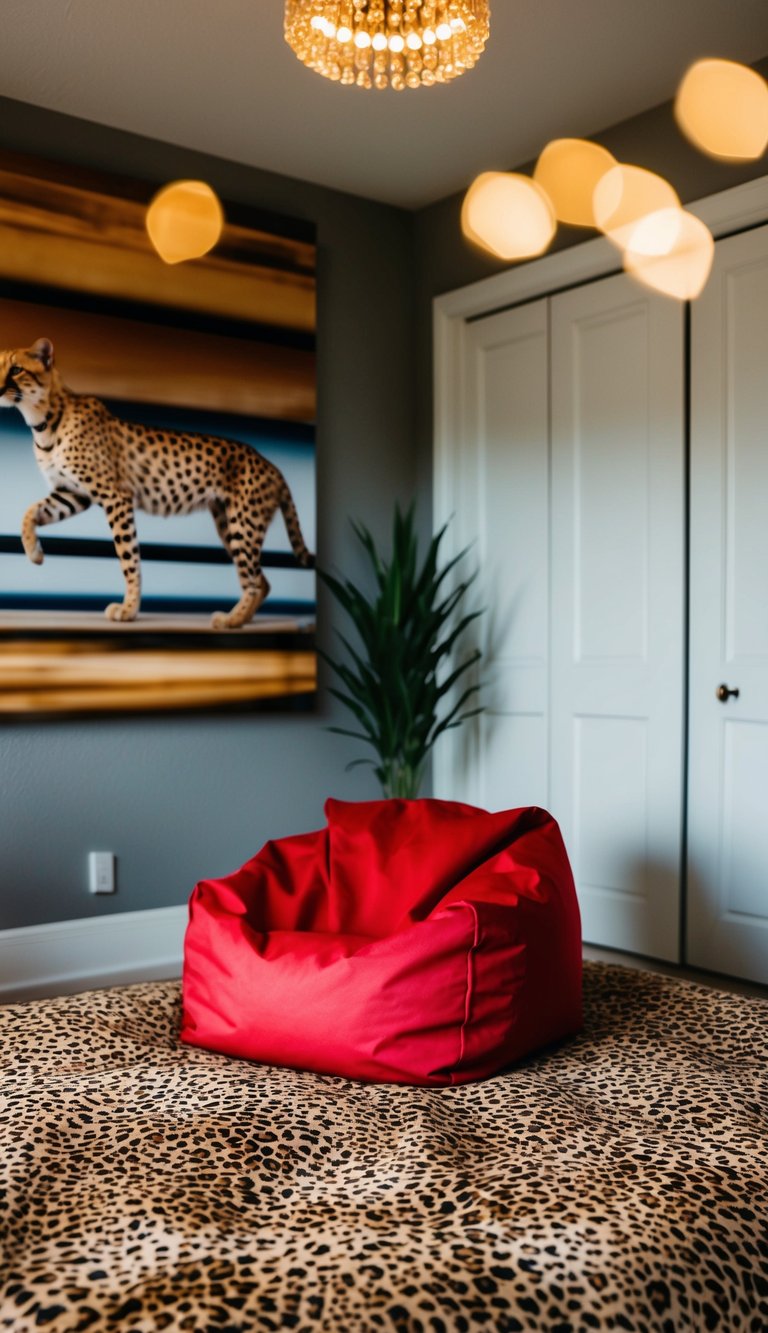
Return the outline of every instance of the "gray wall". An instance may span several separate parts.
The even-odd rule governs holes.
[[[344,764],[361,751],[324,728],[347,717],[332,712],[326,691],[313,717],[161,718],[110,721],[0,724],[0,927],[181,903],[198,878],[231,870],[270,837],[320,826],[325,796],[360,798],[378,794],[367,769],[345,773]],[[460,194],[413,214],[0,99],[0,146],[158,182],[194,174],[209,180],[223,198],[316,221],[319,245],[318,554],[321,562],[355,572],[361,569],[347,517],[363,517],[379,537],[387,535],[393,501],[418,496],[423,529],[429,524],[432,479],[431,298],[502,269],[463,241],[459,228]],[[715,164],[692,150],[679,135],[668,104],[593,137],[619,157],[665,173],[686,202],[765,173],[765,162],[739,168]],[[92,899],[86,891],[86,853],[91,848],[115,850],[119,858],[119,890],[114,899]],[[337,614],[320,592],[320,642],[329,647]],[[590,233],[561,228],[556,247],[577,243]],[[377,264],[370,263],[372,237],[376,236]]]
[[[105,721],[0,722],[0,928],[183,903],[197,879],[233,870],[268,838],[322,826],[324,797],[364,798],[378,794],[368,768],[345,773],[345,763],[364,751],[327,731],[328,722],[347,720],[341,709],[333,716],[325,689],[317,714],[194,718],[129,718]],[[321,564],[356,572],[361,566],[348,519],[362,517],[380,538],[387,535],[394,501],[408,502],[415,486],[413,377],[412,214],[0,98],[0,146],[159,183],[186,175],[206,178],[224,199],[315,221],[318,230],[319,274],[318,558]],[[85,885],[88,849],[114,850],[118,857],[118,892],[114,898],[91,898]],[[330,648],[336,611],[320,592],[320,642]],[[370,262],[373,236],[378,260]],[[0,331],[0,346],[11,335]]]

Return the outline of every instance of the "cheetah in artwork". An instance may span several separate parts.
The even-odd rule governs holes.
[[[141,597],[140,553],[135,524],[135,510],[166,516],[186,514],[208,507],[220,538],[236,568],[241,587],[241,598],[229,612],[217,611],[211,620],[215,629],[236,629],[248,624],[268,595],[269,585],[261,567],[261,552],[267,528],[278,508],[282,513],[293,551],[300,564],[307,568],[313,560],[304,542],[291,492],[279,468],[243,442],[131,423],[118,419],[95,397],[72,393],[63,383],[54,362],[54,348],[49,339],[41,338],[29,349],[0,351],[0,408],[17,407],[32,432],[35,460],[52,490],[47,497],[29,507],[22,520],[21,537],[25,553],[34,564],[41,564],[44,557],[36,529],[66,519],[98,503],[106,514],[125,581],[124,601],[106,606],[106,618],[121,623],[136,620]]]

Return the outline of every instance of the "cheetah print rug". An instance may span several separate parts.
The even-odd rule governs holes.
[[[374,1085],[250,1064],[177,1044],[179,985],[175,982],[145,984],[0,1008],[0,1247],[0,1329],[25,1330],[198,1330],[204,1333],[291,1329],[299,1333],[420,1333],[621,1330],[633,1332],[768,1330],[768,1003],[611,966],[585,967],[586,1028],[581,1035],[482,1084],[440,1089]]]

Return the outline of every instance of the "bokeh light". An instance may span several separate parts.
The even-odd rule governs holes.
[[[223,210],[215,192],[203,181],[185,180],[169,184],[159,191],[149,205],[146,216],[146,227],[153,245],[164,262],[173,264],[200,257],[210,251],[220,238],[224,222]]]
[[[764,153],[768,142],[768,83],[755,71],[739,63],[718,59],[707,59],[696,62],[688,71],[679,87],[675,103],[675,115],[681,130],[695,146],[705,153],[716,158],[736,161],[757,159]]]
[[[558,220],[571,225],[595,227],[594,192],[599,180],[617,163],[609,151],[587,140],[564,138],[551,141],[541,153],[534,172],[534,180],[542,186],[551,200]]]
[[[500,258],[509,261],[533,257],[542,254],[550,244],[556,229],[556,220],[553,205],[542,187],[528,177],[515,173],[486,172],[476,178],[464,199],[461,218],[462,231],[468,239]]]
[[[669,208],[647,215],[634,228],[624,252],[624,268],[646,286],[682,301],[695,299],[704,287],[710,272],[714,256],[714,240],[706,225],[692,214],[680,208]]]
[[[596,225],[614,244],[623,249],[627,243],[637,223],[647,215],[666,209],[680,207],[680,201],[672,186],[660,176],[643,168],[625,164],[617,164],[600,178],[594,192],[594,210]]]

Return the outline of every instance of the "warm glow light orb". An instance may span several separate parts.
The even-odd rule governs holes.
[[[212,189],[202,181],[187,180],[172,183],[160,190],[149,205],[146,216],[146,227],[153,245],[164,262],[173,264],[200,257],[209,252],[219,240],[224,222],[224,217],[220,202]]]
[[[681,236],[684,223],[684,210],[680,208],[665,208],[647,215],[632,227],[625,249],[638,256],[663,256],[672,252]]]
[[[661,177],[643,168],[618,163],[600,178],[595,188],[593,197],[595,224],[622,250],[628,242],[636,224],[649,214],[665,209],[680,207],[680,201],[673,187]]]
[[[768,83],[755,71],[739,63],[717,59],[707,59],[696,62],[688,71],[679,87],[675,103],[675,114],[679,127],[697,148],[713,157],[729,160],[755,160],[763,154],[768,144]]]
[[[508,261],[534,257],[544,252],[551,242],[556,229],[555,212],[549,197],[541,186],[528,177],[514,173],[486,172],[477,177],[464,198],[461,217],[462,230],[467,238],[500,258]]]
[[[608,150],[586,140],[565,138],[551,141],[541,153],[534,172],[534,179],[543,187],[553,204],[557,218],[565,224],[596,227],[593,198],[595,189],[602,176],[616,165],[616,160]]]
[[[692,214],[680,208],[671,208],[652,213],[637,224],[624,251],[624,268],[648,287],[679,300],[693,300],[700,294],[709,276],[714,256],[714,240],[706,225]]]

